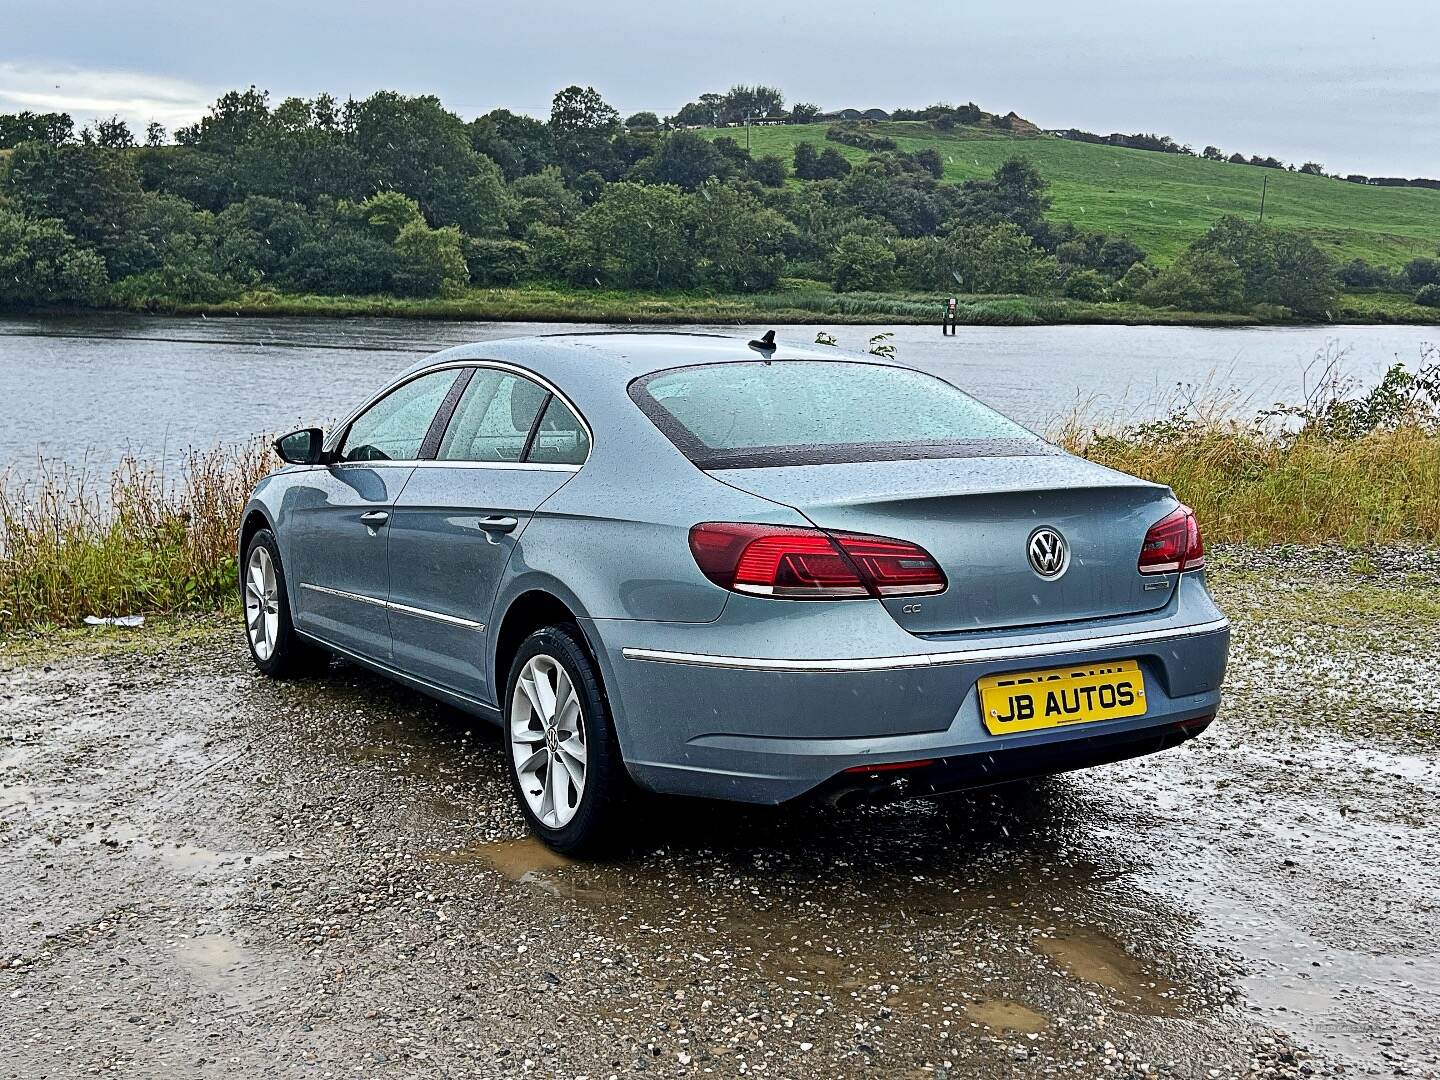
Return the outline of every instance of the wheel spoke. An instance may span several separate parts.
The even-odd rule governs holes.
[[[516,721],[511,723],[511,733],[512,741],[519,744],[528,745],[544,742],[544,731],[530,726],[528,721]]]
[[[583,791],[584,775],[584,761],[575,762],[572,755],[567,752],[562,744],[561,752],[555,756],[577,793]]]
[[[555,804],[553,796],[553,785],[551,781],[555,768],[552,760],[547,769],[546,776],[540,781],[542,786],[537,816],[547,825],[553,824],[552,818],[558,820],[558,815],[555,814]]]
[[[553,721],[556,714],[556,695],[555,690],[551,683],[549,673],[540,670],[537,666],[535,675],[533,679],[533,685],[537,707],[542,717],[547,721]]]
[[[259,603],[265,603],[266,597],[263,590],[257,587],[253,579],[246,582],[246,591],[249,596],[254,598]]]
[[[541,747],[516,768],[522,777],[538,776],[539,769],[546,763],[548,755],[544,747]]]
[[[569,794],[571,781],[569,772],[554,759],[552,759],[548,780],[551,793],[552,808],[555,812],[558,826],[562,815],[567,819],[570,815],[570,805]]]
[[[579,764],[583,770],[588,761],[586,747],[582,739],[578,737],[562,738],[558,744],[562,753]]]
[[[527,672],[523,673],[517,683],[517,687],[523,694],[526,699],[535,718],[543,722],[547,718],[541,706],[540,700],[533,677]]]

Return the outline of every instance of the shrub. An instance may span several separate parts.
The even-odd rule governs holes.
[[[511,240],[496,240],[466,237],[465,256],[470,279],[473,283],[488,285],[509,285],[521,278],[530,262],[531,248],[526,242]]]
[[[848,235],[840,240],[831,258],[831,278],[833,287],[837,292],[858,291],[882,291],[892,283],[896,260],[895,252],[884,241],[871,237]]]
[[[892,151],[898,148],[895,140],[888,137],[877,135],[856,124],[835,124],[827,128],[825,137],[830,140],[871,152]]]
[[[1440,308],[1440,284],[1429,284],[1420,288],[1415,295],[1415,301],[1418,305],[1434,308]]]
[[[1071,273],[1065,281],[1064,290],[1066,297],[1089,302],[1105,301],[1108,297],[1108,287],[1106,279],[1096,271],[1088,269],[1080,269]]]
[[[1418,257],[1408,262],[1405,267],[1403,273],[1412,288],[1418,288],[1428,285],[1435,285],[1440,284],[1440,259],[1427,257]]]
[[[393,278],[393,289],[398,295],[417,296],[453,295],[462,291],[469,278],[469,270],[463,253],[462,235],[458,227],[450,226],[432,229],[421,220],[404,226],[395,240],[394,248],[398,261]]]
[[[52,218],[34,219],[0,205],[0,307],[91,301],[100,293],[106,282],[105,262],[96,253],[81,249],[59,221]]]

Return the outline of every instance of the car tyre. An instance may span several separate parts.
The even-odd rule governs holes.
[[[324,650],[299,636],[293,625],[287,585],[277,542],[271,529],[259,529],[246,545],[240,576],[240,584],[247,644],[256,667],[269,678],[283,679],[313,673],[328,665],[329,655]]]
[[[516,799],[531,830],[550,848],[567,856],[594,856],[614,852],[621,844],[625,815],[635,794],[616,739],[599,673],[577,625],[561,624],[538,629],[523,641],[511,664],[504,700],[505,759]]]

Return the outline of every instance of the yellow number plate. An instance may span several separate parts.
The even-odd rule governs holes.
[[[978,681],[982,717],[988,731],[995,735],[1141,715],[1146,711],[1144,679],[1136,661],[1125,660],[1085,666],[987,676]]]

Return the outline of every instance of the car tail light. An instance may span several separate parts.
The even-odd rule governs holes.
[[[1199,569],[1205,565],[1203,542],[1194,510],[1182,505],[1148,529],[1138,560],[1138,570],[1145,574],[1177,572]]]
[[[932,556],[915,544],[883,537],[846,533],[828,533],[819,529],[739,523],[708,522],[692,527],[688,540],[697,565],[709,580],[727,589],[751,594],[794,599],[838,599],[916,595],[943,592],[948,583]]]

